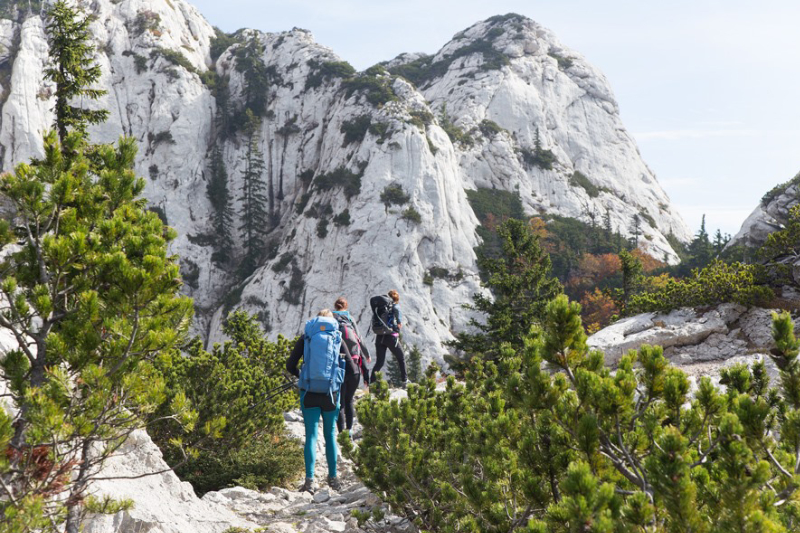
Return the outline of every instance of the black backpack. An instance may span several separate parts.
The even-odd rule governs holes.
[[[339,329],[342,334],[342,342],[346,343],[352,359],[357,368],[361,369],[361,360],[362,356],[361,341],[356,330],[354,323],[349,320],[345,315],[334,313],[334,316],[339,324]]]
[[[377,335],[384,335],[394,333],[395,329],[393,310],[394,306],[393,300],[389,296],[383,295],[375,296],[370,299],[370,306],[372,310],[372,330]]]

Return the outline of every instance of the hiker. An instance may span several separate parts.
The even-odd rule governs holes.
[[[363,373],[364,381],[367,385],[369,373],[365,363],[371,361],[370,353],[361,338],[354,320],[348,310],[348,303],[345,297],[340,297],[335,301],[333,314],[339,323],[339,330],[342,335],[342,341],[347,347],[353,361],[356,372],[352,372],[349,365],[345,370],[345,375],[341,393],[341,407],[336,425],[340,433],[345,427],[348,431],[352,430],[354,419],[354,397]]]
[[[355,366],[346,344],[342,340],[338,322],[329,309],[324,309],[319,312],[317,317],[306,322],[303,335],[298,339],[286,364],[287,371],[299,378],[298,383],[300,390],[300,404],[305,426],[305,438],[304,455],[306,476],[304,484],[300,490],[314,493],[317,488],[314,478],[319,419],[323,418],[323,431],[328,469],[327,481],[330,488],[337,491],[341,490],[341,484],[337,476],[337,450],[335,428],[340,406],[340,391],[346,368],[350,366],[350,372],[356,372]],[[298,364],[302,357],[304,365],[298,372]]]
[[[377,372],[381,370],[385,362],[387,348],[391,351],[397,362],[401,376],[401,385],[405,388],[408,383],[404,354],[399,341],[399,332],[402,325],[402,315],[399,305],[399,294],[395,289],[388,291],[388,296],[378,296],[371,298],[370,302],[373,312],[373,331],[376,335],[376,363],[371,372],[371,382],[375,381]]]

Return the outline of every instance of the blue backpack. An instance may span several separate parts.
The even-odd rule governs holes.
[[[309,392],[333,394],[339,390],[344,379],[346,361],[340,356],[340,349],[342,338],[337,320],[331,317],[316,317],[306,322],[304,333],[304,362],[300,372],[299,383],[299,389]]]

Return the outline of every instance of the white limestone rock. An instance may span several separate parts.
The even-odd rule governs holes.
[[[800,202],[800,175],[786,184],[785,188],[765,204],[763,200],[754,210],[743,223],[738,233],[731,240],[727,246],[741,245],[756,247],[763,245],[770,233],[782,229],[788,218],[789,209]]]
[[[718,384],[720,370],[738,363],[752,364],[758,361],[763,361],[772,380],[778,378],[778,371],[768,354],[774,343],[772,337],[772,310],[754,307],[749,309],[736,304],[722,304],[703,312],[688,308],[677,310],[667,314],[648,313],[624,319],[592,335],[587,342],[591,347],[605,352],[607,364],[614,366],[628,350],[634,350],[645,344],[662,346],[666,357],[675,365],[684,370],[695,382],[701,377],[708,377]],[[800,331],[800,317],[795,322],[796,331]]]
[[[110,515],[92,516],[85,521],[84,529],[85,533],[135,533],[141,531],[150,531],[162,533],[220,533],[230,527],[255,528],[256,524],[242,518],[224,506],[210,500],[202,500],[197,497],[189,483],[183,482],[171,471],[130,480],[135,476],[166,470],[167,466],[162,459],[161,452],[144,431],[140,430],[133,433],[120,450],[120,454],[107,461],[102,470],[102,477],[120,478],[94,482],[92,490],[99,495],[109,495],[116,499],[132,499],[135,505],[132,510]]]
[[[642,217],[640,245],[659,259],[678,260],[665,237],[671,233],[684,242],[691,236],[623,127],[608,80],[579,54],[567,48],[548,30],[531,20],[512,16],[477,23],[455,37],[434,56],[433,62],[459,56],[417,87],[399,78],[391,82],[397,99],[377,108],[361,92],[345,90],[339,78],[323,79],[318,87],[306,86],[317,64],[340,59],[303,29],[273,34],[245,31],[265,46],[261,59],[270,76],[264,122],[259,133],[266,164],[264,179],[272,200],[267,259],[242,283],[236,272],[242,253],[241,240],[234,234],[232,262],[225,269],[211,261],[217,236],[212,233],[212,208],[206,193],[212,147],[219,146],[233,194],[240,189],[245,143],[240,134],[223,138],[216,120],[218,102],[200,75],[212,67],[227,85],[232,110],[242,106],[245,75],[237,70],[234,47],[212,62],[209,51],[214,28],[185,0],[97,0],[83,5],[97,17],[92,26],[107,95],[97,104],[111,111],[109,122],[90,130],[95,141],[112,142],[125,133],[140,141],[136,172],[146,177],[145,195],[180,234],[171,250],[181,257],[186,292],[196,303],[195,331],[212,342],[222,340],[221,324],[226,312],[238,305],[259,314],[272,335],[295,335],[307,318],[345,294],[363,331],[368,328],[368,297],[397,288],[405,314],[404,342],[419,347],[427,361],[442,361],[443,343],[465,327],[471,315],[461,307],[480,289],[475,254],[477,221],[464,190],[485,187],[519,193],[528,215],[553,213],[588,221],[609,213],[614,228],[629,236],[633,215]],[[42,153],[41,135],[53,124],[51,87],[42,79],[48,51],[42,19],[36,15],[18,20],[0,20],[0,45],[16,53],[0,57],[0,64],[12,61],[11,75],[0,93],[0,158],[3,170]],[[339,189],[309,191],[303,172],[318,176],[341,167],[362,174],[360,192],[348,200]],[[310,191],[308,206],[330,206],[333,216],[349,210],[350,225],[329,224],[326,238],[318,238],[319,219],[298,214],[296,204]],[[344,124],[366,114],[385,127],[385,136],[367,132],[363,141],[345,143]],[[549,171],[525,163],[522,152],[533,148],[537,134],[543,148],[551,150],[557,160]],[[407,205],[386,207],[379,198],[386,185],[400,184],[411,199]],[[441,127],[444,107],[450,120],[474,138],[473,144],[453,143]],[[406,54],[386,64],[391,68],[423,58],[421,54]],[[435,266],[451,274],[425,285],[426,273]],[[171,63],[162,51],[182,53],[189,68]],[[411,113],[432,113],[431,124],[414,125]],[[421,217],[419,225],[403,217],[403,210],[413,207]],[[592,184],[589,191],[571,177],[578,170]],[[481,133],[483,120],[495,122],[502,131]],[[282,256],[291,261],[281,269],[277,264]],[[231,208],[238,214],[241,204],[235,200]]]

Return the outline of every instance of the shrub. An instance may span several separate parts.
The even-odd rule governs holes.
[[[328,234],[328,227],[329,221],[323,218],[318,221],[316,228],[317,236],[320,238],[325,238]]]
[[[158,32],[160,27],[161,19],[160,15],[150,10],[144,10],[139,12],[134,20],[134,30],[136,35],[139,36],[143,34],[147,31],[154,33]]]
[[[210,51],[210,56],[213,63],[230,47],[240,41],[240,39],[233,35],[224,33],[223,31],[216,27],[214,27],[215,35],[211,40]]]
[[[794,185],[800,185],[800,172],[795,177],[788,181],[784,183],[780,184],[776,186],[764,195],[761,200],[761,205],[765,207],[776,198],[782,194],[790,187]]]
[[[311,197],[311,193],[303,193],[299,198],[295,206],[296,214],[302,214],[309,201]]]
[[[402,212],[401,218],[409,222],[416,224],[420,224],[422,220],[421,215],[414,207],[410,207]]]
[[[418,127],[420,130],[424,131],[428,125],[432,124],[434,120],[434,117],[432,113],[426,109],[422,108],[420,109],[413,109],[409,111],[410,118],[409,123],[413,125]]]
[[[308,169],[298,174],[298,176],[303,184],[308,185],[312,182],[314,175],[314,171],[310,169]]]
[[[312,218],[329,217],[333,214],[333,210],[331,204],[324,204],[317,202],[310,208],[305,212],[304,216],[308,218]]]
[[[272,270],[277,273],[284,271],[287,266],[291,263],[294,257],[292,253],[287,252],[282,254],[280,258],[276,263],[271,266]]]
[[[560,69],[565,70],[569,68],[573,65],[573,58],[561,56],[554,52],[549,52],[548,55],[556,60],[558,65]]]
[[[398,184],[393,184],[386,186],[380,196],[380,200],[387,208],[393,205],[404,205],[410,200],[410,196],[406,194],[402,186]]]
[[[223,345],[215,345],[211,351],[204,350],[199,339],[190,344],[187,357],[178,351],[159,361],[159,368],[166,378],[169,398],[184,396],[198,412],[198,418],[194,428],[184,439],[195,442],[198,455],[175,469],[182,479],[191,483],[199,493],[225,488],[247,478],[252,485],[262,488],[295,476],[302,464],[300,447],[282,437],[284,427],[283,412],[295,404],[296,394],[289,392],[264,401],[267,392],[285,383],[282,371],[294,342],[281,336],[275,342],[267,341],[256,317],[238,310],[227,317],[222,331],[232,339]],[[162,449],[167,463],[174,466],[182,462],[184,458],[174,449],[171,439],[176,436],[174,422],[157,420],[160,414],[156,412],[150,434]],[[207,437],[216,434],[216,439]]]
[[[453,143],[459,143],[466,146],[471,146],[474,142],[473,138],[456,124],[452,122],[446,111],[446,107],[443,103],[440,119],[440,125]]]
[[[652,215],[651,215],[647,212],[643,210],[639,212],[640,217],[646,221],[650,226],[650,227],[655,229],[657,226],[655,220]]]
[[[155,164],[153,164],[149,166],[148,171],[149,176],[153,181],[157,180],[159,172],[159,167]]]
[[[369,75],[369,70],[361,75],[346,79],[341,86],[345,89],[347,98],[358,92],[363,93],[366,97],[367,101],[374,106],[383,106],[389,102],[399,100],[392,87],[393,80],[390,76],[384,75]]]
[[[525,148],[520,148],[524,163],[529,167],[538,167],[545,170],[552,170],[554,164],[557,160],[553,152],[549,149],[535,148],[533,150]]]
[[[372,121],[370,114],[363,114],[350,121],[344,121],[339,129],[344,135],[343,146],[346,146],[352,143],[363,141],[371,125]]]
[[[344,211],[334,217],[333,221],[336,226],[349,226],[351,223],[351,219],[350,214],[348,209],[345,209]]]
[[[296,133],[300,133],[301,129],[297,123],[298,117],[297,115],[294,115],[285,122],[281,127],[276,130],[276,134],[283,136],[288,136]]]
[[[148,70],[147,65],[147,58],[138,54],[133,54],[134,62],[137,74],[140,74]]]
[[[165,60],[174,65],[179,66],[192,73],[197,73],[197,70],[194,66],[181,51],[162,48],[158,48],[151,51],[150,58],[153,59],[159,57],[163,57]]]
[[[357,407],[363,437],[356,449],[345,433],[341,439],[343,455],[353,460],[358,477],[374,491],[381,493],[393,511],[414,522],[421,531],[451,532],[454,524],[470,524],[469,531],[515,531],[521,523],[530,533],[605,532],[653,532],[750,531],[790,531],[798,530],[797,498],[800,485],[792,472],[800,459],[795,443],[800,373],[795,363],[798,347],[789,313],[773,316],[774,357],[781,377],[773,386],[764,363],[730,365],[721,372],[722,388],[706,376],[693,383],[681,369],[671,366],[661,348],[644,345],[624,355],[613,370],[604,365],[604,354],[588,347],[580,319],[580,307],[562,296],[547,305],[541,330],[525,334],[524,349],[516,353],[506,346],[501,363],[473,361],[463,384],[450,377],[444,390],[438,389],[433,367],[418,386],[410,386],[407,400],[391,400],[386,382],[378,381]]]
[[[428,272],[426,272],[423,277],[423,284],[429,286],[433,286],[434,280],[433,276]]]
[[[393,134],[391,127],[389,123],[381,122],[372,122],[369,127],[368,132],[378,137],[377,144],[384,144],[382,143]]]
[[[314,182],[319,189],[324,191],[339,188],[343,189],[345,196],[348,200],[360,193],[361,185],[361,180],[364,171],[363,167],[359,173],[355,173],[342,166],[341,166],[330,172],[321,174],[316,177]]]
[[[632,296],[626,309],[627,314],[657,311],[664,312],[683,307],[696,307],[730,302],[748,306],[766,302],[775,296],[772,290],[759,283],[762,274],[760,266],[737,263],[728,264],[716,259],[702,270],[694,270],[690,277],[681,280],[669,279],[663,288],[650,292],[646,292]]]
[[[500,126],[496,122],[486,119],[485,119],[480,122],[479,129],[485,137],[492,137],[506,130]]]
[[[480,69],[484,71],[500,69],[510,63],[509,58],[493,47],[490,40],[477,39],[461,47],[438,61],[434,62],[432,56],[424,56],[411,62],[389,69],[390,73],[403,77],[418,87],[422,87],[425,83],[443,76],[449,69],[453,62],[460,58],[475,54],[481,54],[483,59]]]
[[[321,62],[313,59],[308,61],[310,72],[306,80],[305,87],[306,91],[320,87],[323,83],[335,78],[350,78],[356,73],[355,69],[346,61],[329,61]]]
[[[585,190],[589,197],[594,198],[600,195],[600,189],[595,185],[581,172],[576,170],[573,173],[570,179],[570,184],[574,186],[580,186]]]
[[[523,206],[518,192],[510,192],[498,189],[480,188],[479,189],[466,191],[467,197],[474,212],[479,221],[484,222],[489,215],[500,221],[509,218],[524,220],[525,216]]]
[[[152,146],[154,147],[162,143],[165,143],[173,145],[176,143],[170,131],[167,130],[154,134],[151,132],[148,133],[148,139]]]

